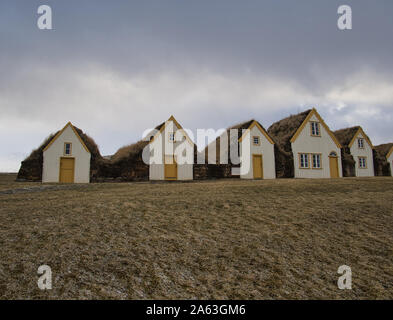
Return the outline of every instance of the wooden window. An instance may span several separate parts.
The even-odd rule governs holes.
[[[312,168],[315,169],[322,169],[322,167],[321,154],[312,154]]]
[[[299,156],[300,168],[307,169],[305,168],[309,168],[309,158],[307,153],[300,153]]]
[[[260,137],[258,136],[253,136],[253,143],[254,145],[259,146],[260,144]]]
[[[362,138],[358,138],[358,145],[359,149],[364,149],[364,139]]]
[[[366,169],[367,167],[366,157],[358,157],[358,162],[360,170],[361,169]]]
[[[313,121],[310,123],[311,127],[311,136],[321,136],[320,131],[320,123],[318,122]]]
[[[71,155],[72,155],[72,143],[66,142],[64,144],[64,155],[68,156]]]
[[[169,133],[169,141],[171,142],[175,142],[175,133]]]

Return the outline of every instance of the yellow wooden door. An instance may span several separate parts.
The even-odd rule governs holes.
[[[329,157],[330,175],[331,178],[337,178],[339,177],[338,164],[338,157]]]
[[[253,155],[253,178],[256,179],[262,179],[263,177],[263,170],[262,155]]]
[[[175,158],[172,156],[166,156],[165,159],[165,169],[164,167],[165,179],[168,180],[177,180],[177,163],[175,162]]]
[[[74,181],[75,158],[61,158],[60,161],[60,175],[59,182],[64,183],[73,183]]]

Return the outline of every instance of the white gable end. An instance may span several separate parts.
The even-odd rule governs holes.
[[[355,163],[355,170],[356,176],[361,177],[374,176],[373,152],[372,147],[367,141],[364,135],[360,132],[358,132],[354,141],[354,142],[350,148],[350,152],[354,159]],[[366,158],[366,167],[360,167],[360,158]],[[358,139],[363,139],[363,148],[359,148]]]
[[[178,137],[180,136],[184,139],[183,134],[177,131],[182,130],[172,119],[165,122],[165,128],[156,134],[154,140],[150,144],[150,150],[155,150],[152,152],[160,154],[154,159],[158,159],[158,163],[152,163],[149,167],[149,180],[165,180],[165,164],[166,158],[175,156],[176,161],[179,162],[177,165],[177,180],[193,180],[193,164],[188,161],[185,163],[180,163],[180,160],[176,158],[175,151],[184,141],[183,140],[179,141]],[[194,144],[186,137],[186,142],[190,158],[193,162],[193,152]],[[170,138],[173,133],[175,141]]]
[[[69,124],[55,140],[51,143],[47,149],[43,151],[43,173],[42,182],[59,182],[60,174],[60,162],[61,158],[74,158],[74,183],[88,183],[90,180],[90,162],[91,154],[87,151]],[[65,143],[71,143],[71,154],[67,155],[65,153]]]
[[[262,163],[263,179],[272,179],[276,178],[275,169],[275,165],[274,144],[271,143],[261,131],[257,125],[254,125],[251,130],[247,131],[242,140],[240,144],[240,154],[241,162],[240,177],[246,179],[254,179],[253,155],[262,155]],[[258,137],[259,141],[259,145],[254,144],[254,137]]]
[[[334,152],[338,158],[338,168],[339,176],[342,177],[341,154],[341,149],[336,144],[328,132],[319,120],[317,116],[314,113],[310,118],[297,137],[294,142],[291,143],[294,160],[294,172],[296,178],[331,178],[330,167],[329,153]],[[311,154],[320,154],[321,160],[321,168],[317,168],[313,169],[311,163]],[[300,161],[299,157],[301,153],[305,153],[309,155],[309,168],[300,168]],[[311,136],[311,122],[315,122],[319,123],[320,136]]]

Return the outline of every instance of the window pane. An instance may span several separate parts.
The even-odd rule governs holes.
[[[68,155],[69,155],[71,150],[70,151],[71,147],[71,144],[67,143],[65,145],[65,154]]]
[[[317,122],[311,122],[311,134],[314,135],[319,136],[320,134],[320,130],[319,123]]]
[[[359,167],[362,168],[366,168],[366,158],[362,157],[363,158],[359,158]]]
[[[318,168],[322,167],[320,165],[320,155],[318,154],[313,154],[312,156],[313,164],[313,168]]]
[[[309,167],[308,160],[308,155],[306,154],[300,154],[300,166],[303,168],[307,168]]]

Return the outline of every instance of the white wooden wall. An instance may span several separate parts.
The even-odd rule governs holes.
[[[336,152],[338,156],[338,161],[339,177],[343,177],[342,176],[341,149],[337,147],[335,143],[323,126],[320,123],[321,137],[314,137],[310,135],[310,121],[314,121],[319,122],[317,117],[313,115],[293,144],[291,144],[294,158],[294,168],[295,178],[330,178],[329,155],[332,151]],[[322,153],[322,169],[300,169],[299,158],[298,153]]]
[[[172,131],[169,129],[173,128],[173,132],[175,132],[179,129],[173,121],[168,121],[165,129],[160,133],[161,139],[156,138],[151,144],[151,148],[155,150],[159,150],[161,155],[160,163],[156,164],[151,164],[149,168],[149,180],[165,180],[165,168],[164,161],[165,155],[173,155],[175,150],[179,146],[181,142],[173,142],[175,143],[169,141],[169,133]],[[193,164],[177,164],[178,173],[177,174],[178,180],[193,180]],[[172,143],[173,147],[170,146]]]
[[[72,142],[72,153],[69,157],[75,158],[75,168],[74,183],[90,183],[90,162],[91,154],[84,148],[79,139],[75,134],[70,125],[68,126],[56,140],[51,145],[48,149],[43,152],[43,173],[42,182],[59,182],[60,157],[64,157],[64,142]]]
[[[353,144],[350,149],[351,154],[356,162],[355,167],[355,172],[357,177],[363,177],[374,176],[374,172],[373,155],[372,147],[369,145],[364,137],[361,133],[359,133],[356,138],[355,142]],[[367,168],[359,168],[359,161],[358,156],[366,157]],[[363,138],[364,140],[364,149],[360,149],[358,146],[358,142],[357,139],[359,138]]]
[[[240,152],[241,162],[240,177],[244,179],[253,179],[253,167],[252,154],[262,154],[263,168],[263,179],[276,179],[275,166],[274,145],[270,143],[268,139],[262,133],[256,125],[244,136],[240,145]],[[255,146],[253,143],[253,136],[258,136],[261,142],[259,146]],[[248,147],[245,147],[247,143]],[[247,150],[248,152],[243,152]]]

